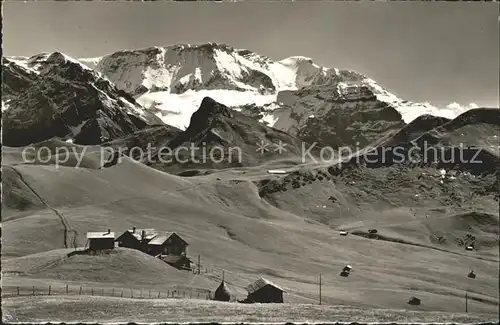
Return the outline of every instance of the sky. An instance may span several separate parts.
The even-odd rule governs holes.
[[[404,99],[417,102],[429,102],[437,107],[478,105],[484,107],[499,107],[499,34],[498,3],[420,2],[321,2],[317,1],[271,2],[250,1],[233,3],[183,2],[69,2],[40,1],[36,2],[3,2],[3,56],[28,56],[42,52],[60,51],[75,58],[101,56],[118,50],[187,43],[219,42],[246,49],[277,59],[298,55],[310,57],[318,65],[358,71],[372,78],[389,91]]]

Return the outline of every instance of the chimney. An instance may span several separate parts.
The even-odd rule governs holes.
[[[135,225],[132,230],[132,233],[135,233],[136,229]]]
[[[146,235],[146,231],[144,230],[142,230],[141,239],[143,242],[144,240]]]
[[[111,232],[111,230],[109,228],[107,234],[110,234]]]

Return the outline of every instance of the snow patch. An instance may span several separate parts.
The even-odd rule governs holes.
[[[261,106],[272,103],[276,100],[276,95],[262,95],[258,93],[246,91],[226,90],[206,90],[194,91],[190,90],[180,94],[174,94],[167,92],[156,92],[144,94],[136,99],[138,103],[161,119],[165,123],[176,127],[183,130],[189,125],[191,116],[200,106],[203,98],[209,97],[220,103],[230,107],[236,107],[251,104]]]

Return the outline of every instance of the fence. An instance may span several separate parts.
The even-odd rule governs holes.
[[[162,291],[139,288],[121,288],[82,286],[55,286],[47,285],[49,286],[15,287],[3,287],[1,291],[2,297],[29,296],[50,296],[77,295],[114,297],[121,298],[148,299],[164,299],[168,298],[175,299],[199,299],[208,300],[212,299],[212,294],[209,290],[201,289],[192,289],[188,288],[165,290]]]

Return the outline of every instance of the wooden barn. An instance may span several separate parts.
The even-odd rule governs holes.
[[[282,288],[268,280],[261,277],[260,279],[249,285],[246,289],[248,293],[246,300],[246,302],[257,303],[283,303],[283,293],[286,292]]]
[[[93,251],[111,249],[115,248],[115,235],[109,228],[107,232],[87,232],[87,242],[89,250]]]
[[[174,232],[164,232],[157,235],[147,242],[147,249],[148,253],[155,256],[159,254],[164,255],[168,255],[179,256],[186,255],[186,249],[189,244],[178,235]]]

